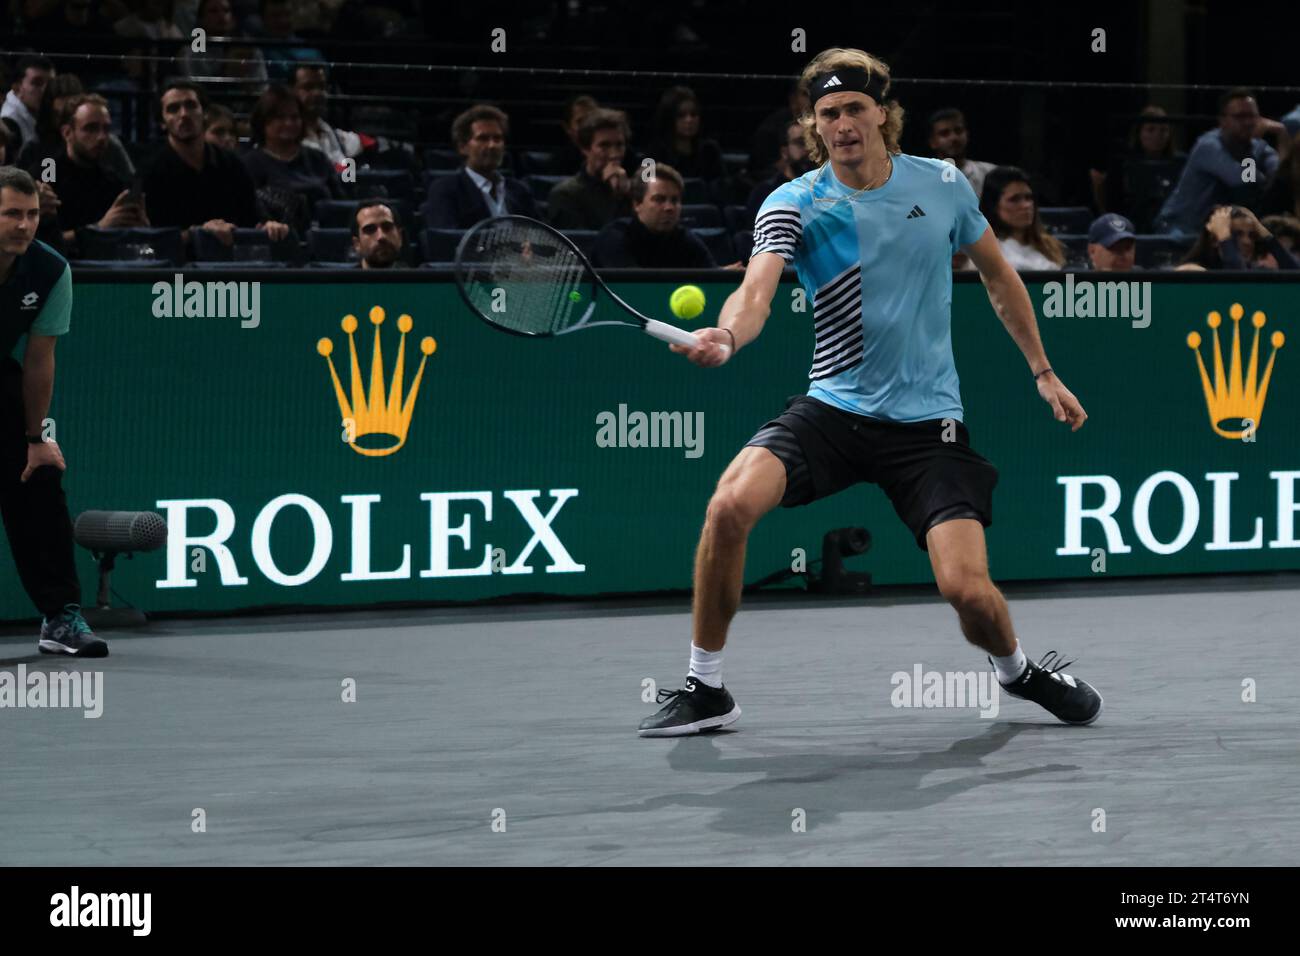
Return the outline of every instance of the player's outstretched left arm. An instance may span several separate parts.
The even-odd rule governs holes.
[[[1031,300],[1021,278],[1005,259],[992,229],[988,228],[977,241],[962,248],[976,266],[995,312],[1023,354],[1034,376],[1040,396],[1049,404],[1056,420],[1070,423],[1071,431],[1077,431],[1089,417],[1075,396],[1051,370],[1040,337]]]

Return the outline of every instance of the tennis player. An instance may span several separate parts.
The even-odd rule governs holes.
[[[37,187],[29,174],[16,168],[0,166],[0,511],[18,574],[25,591],[44,617],[38,644],[40,652],[86,657],[107,657],[107,643],[94,635],[80,613],[78,579],[74,559],[73,530],[61,482],[66,465],[57,443],[43,429],[53,393],[56,341],[69,330],[73,285],[67,261],[49,246],[35,239],[40,217]],[[28,337],[21,366],[11,355],[24,333]]]
[[[760,517],[775,507],[803,506],[864,481],[879,485],[929,558],[939,590],[955,609],[965,638],[988,654],[1005,691],[1035,702],[1066,723],[1089,724],[1101,713],[1102,699],[1092,686],[1067,674],[1054,651],[1031,663],[1016,638],[1006,602],[989,577],[984,529],[991,524],[996,468],[970,447],[951,347],[951,259],[960,249],[977,266],[995,312],[1027,360],[1025,386],[1035,388],[1056,419],[1077,432],[1088,416],[1050,367],[1025,285],[1004,258],[966,177],[946,162],[900,153],[902,110],[889,96],[888,65],[860,50],[835,48],[820,53],[803,71],[800,86],[807,91],[811,110],[801,120],[816,169],[776,189],[761,206],[755,223],[753,252],[742,284],[724,303],[717,328],[698,330],[696,347],[670,346],[701,367],[721,366],[761,334],[784,266],[792,262],[813,306],[815,340],[810,389],[759,430],[723,473],[708,509],[695,563],[691,660],[684,689],[659,691],[664,707],[640,725],[642,736],[683,736],[733,723],[742,713],[722,681],[722,650],[741,595],[747,536]]]

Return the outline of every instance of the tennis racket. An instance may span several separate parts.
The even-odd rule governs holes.
[[[621,325],[639,328],[657,339],[692,349],[700,343],[692,333],[641,314],[610,290],[575,244],[553,227],[524,216],[511,215],[487,219],[475,225],[463,236],[456,252],[455,275],[460,293],[473,312],[492,327],[516,335],[534,337],[555,336],[597,326]]]

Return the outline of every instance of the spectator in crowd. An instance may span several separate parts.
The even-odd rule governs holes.
[[[1300,268],[1300,264],[1277,238],[1245,206],[1225,206],[1213,209],[1200,234],[1182,264],[1177,267],[1178,271],[1235,270],[1262,268],[1278,268],[1289,270]],[[1271,258],[1268,262],[1261,263],[1260,258],[1267,252]]]
[[[323,152],[337,170],[342,171],[349,159],[358,160],[365,154],[388,154],[401,160],[398,165],[410,165],[415,148],[410,143],[334,128],[327,121],[329,97],[327,68],[324,63],[294,65],[292,87],[302,106],[304,126],[303,144]]]
[[[98,94],[84,94],[70,98],[63,106],[60,126],[64,142],[64,150],[57,167],[57,177],[53,187],[59,201],[57,217],[65,247],[75,243],[75,230],[80,226],[93,225],[103,228],[125,228],[150,225],[141,197],[131,195],[127,183],[105,168],[102,161],[110,140],[111,120],[107,102]]]
[[[563,144],[552,153],[548,170],[548,174],[568,176],[583,165],[584,157],[578,142],[578,130],[581,123],[589,114],[599,108],[598,102],[589,95],[581,94],[571,98],[565,103],[562,125],[564,135]]]
[[[615,220],[604,227],[597,236],[592,263],[598,267],[676,268],[711,268],[717,265],[708,249],[700,239],[680,224],[683,177],[671,165],[656,162],[655,176],[647,181],[640,176],[634,177],[631,184],[633,216]]]
[[[622,164],[626,150],[629,128],[624,114],[619,111],[598,109],[586,115],[579,128],[579,145],[583,154],[583,164],[575,175],[555,185],[548,196],[548,214],[553,225],[560,229],[600,229],[613,220],[630,212],[629,196],[631,180]]]
[[[801,116],[809,110],[809,102],[807,94],[795,80],[787,88],[786,104],[767,116],[760,122],[753,135],[748,170],[752,177],[757,178],[766,174],[775,155],[786,138],[786,131],[792,122],[797,122]]]
[[[112,36],[112,22],[102,14],[101,7],[120,8],[120,4],[110,2],[101,4],[95,0],[64,0],[44,15],[30,19],[27,24],[27,32],[32,35],[44,37],[63,37],[80,39]],[[49,48],[48,42],[42,45]]]
[[[190,44],[186,46],[182,58],[183,71],[192,79],[237,80],[247,81],[239,85],[247,92],[259,92],[265,88],[268,79],[266,65],[261,51],[254,46],[240,44],[230,45],[214,43],[213,37],[230,37],[236,35],[230,0],[200,0],[197,11],[198,25],[206,34],[205,50],[197,53]]]
[[[173,13],[174,5],[173,0],[127,0],[128,13],[114,23],[114,32],[121,37],[157,40],[179,40],[186,37],[175,22]]]
[[[1300,132],[1292,138],[1290,149],[1285,159],[1280,162],[1277,170],[1261,201],[1261,210],[1265,215],[1282,214],[1290,216],[1300,216]]]
[[[24,55],[17,60],[12,86],[0,108],[0,118],[8,120],[16,128],[21,140],[14,149],[15,155],[23,143],[38,139],[37,120],[45,90],[55,73],[53,62],[44,56]]]
[[[538,212],[529,188],[522,182],[502,176],[499,171],[504,156],[509,127],[508,116],[496,107],[479,104],[468,109],[455,117],[450,135],[465,163],[456,174],[435,179],[430,185],[424,209],[425,225],[430,228],[465,229],[486,218],[503,215],[519,214],[537,218]]]
[[[11,165],[9,158],[10,144],[16,138],[7,124],[0,123],[0,166]]]
[[[1276,237],[1279,243],[1290,253],[1295,256],[1297,249],[1300,245],[1300,218],[1291,215],[1275,214],[1263,218],[1262,224],[1267,231]]]
[[[44,159],[62,157],[66,148],[61,128],[64,105],[71,99],[84,93],[82,83],[75,74],[55,74],[45,88],[37,121],[37,138],[25,142],[15,163],[35,176],[39,186],[44,185],[41,169]],[[135,174],[135,167],[124,146],[116,135],[111,136],[99,162],[124,183],[131,181]]]
[[[1136,251],[1136,235],[1132,222],[1117,213],[1106,213],[1094,220],[1088,232],[1088,257],[1093,269],[1099,271],[1133,271]]]
[[[311,206],[322,199],[345,199],[347,194],[340,174],[321,151],[303,147],[302,110],[298,99],[292,91],[281,85],[272,85],[258,99],[250,116],[250,127],[255,148],[244,154],[242,160],[261,196],[263,202],[276,212],[276,217],[292,223],[304,232],[309,222]]]
[[[657,106],[654,121],[654,138],[647,153],[658,163],[666,163],[674,167],[682,177],[710,180],[721,179],[725,174],[721,148],[716,140],[701,137],[701,112],[698,100],[691,88],[675,85],[662,95]]]
[[[962,112],[955,108],[943,108],[931,114],[928,121],[928,144],[934,156],[949,162],[958,168],[969,181],[977,197],[982,197],[986,176],[995,168],[996,164],[971,159],[966,156],[969,139],[968,129]]]
[[[1294,139],[1300,132],[1300,104],[1283,116],[1279,120],[1287,131],[1288,135]]]
[[[985,178],[979,207],[999,241],[1004,257],[1016,270],[1058,270],[1063,266],[1066,256],[1062,245],[1043,228],[1028,173],[1016,167],[1002,166],[991,170]]]
[[[295,66],[301,62],[320,62],[324,56],[319,50],[304,46],[277,45],[263,48],[262,53],[266,63],[268,76],[273,82],[288,83],[292,81]],[[261,0],[260,9],[263,37],[285,43],[304,42],[302,38],[296,35],[293,28],[293,8],[291,0]]]
[[[204,112],[205,131],[204,136],[205,141],[226,150],[238,152],[238,140],[235,117],[231,110],[219,104],[209,104]]]
[[[746,204],[748,220],[752,224],[763,201],[779,186],[815,168],[809,158],[802,125],[797,121],[791,121],[786,130],[786,136],[780,146],[777,160],[767,176],[756,184],[750,193]]]
[[[352,224],[353,247],[358,257],[362,269],[406,268],[407,264],[403,258],[405,240],[398,214],[381,200],[370,200],[361,204],[356,211]]]
[[[203,99],[200,88],[188,80],[172,80],[164,89],[160,101],[163,124],[167,134],[166,142],[152,164],[144,182],[147,215],[154,226],[181,226],[188,240],[189,230],[200,227],[227,245],[233,244],[233,230],[238,227],[255,227],[264,230],[273,242],[288,236],[288,226],[276,220],[259,221],[254,182],[237,155],[205,142],[203,126]]]
[[[1110,157],[1105,171],[1095,168],[1089,170],[1094,199],[1099,212],[1128,212],[1140,232],[1150,232],[1162,206],[1175,187],[1187,158],[1185,154],[1175,148],[1172,129],[1165,110],[1150,104],[1141,111],[1129,135],[1126,152]]]
[[[329,99],[327,69],[323,63],[296,65],[293,70],[292,87],[302,107],[304,131],[303,143],[324,153],[336,170],[344,169],[346,159],[359,157],[365,149],[365,142],[359,133],[335,129],[326,120]]]
[[[1258,205],[1283,156],[1260,137],[1286,132],[1281,123],[1261,117],[1251,90],[1236,87],[1220,97],[1218,127],[1201,135],[1194,145],[1177,186],[1161,208],[1155,227],[1159,231],[1178,235],[1205,234],[1202,225],[1213,208],[1226,204],[1254,207]],[[1244,181],[1243,162],[1247,159],[1254,159],[1253,182]],[[1290,139],[1283,134],[1278,140],[1280,149],[1289,152]]]

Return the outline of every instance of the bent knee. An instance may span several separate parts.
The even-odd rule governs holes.
[[[732,535],[743,535],[748,533],[762,515],[762,509],[754,502],[734,488],[722,488],[717,491],[710,500],[707,511],[706,523],[720,533]]]
[[[987,608],[997,600],[997,590],[987,575],[974,573],[953,575],[942,579],[938,582],[941,595],[959,612],[978,612]]]

